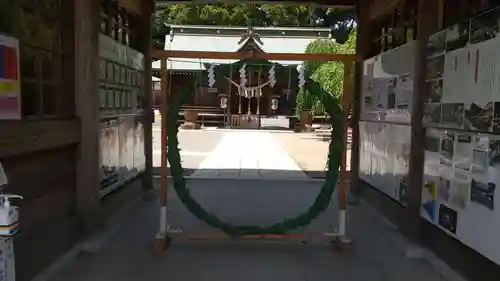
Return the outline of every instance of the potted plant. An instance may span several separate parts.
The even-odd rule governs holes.
[[[186,109],[184,112],[184,118],[185,122],[193,123],[197,123],[196,122],[198,118],[198,111],[195,109]]]
[[[302,131],[310,132],[312,129],[313,114],[312,113],[312,105],[313,101],[311,96],[307,90],[305,90],[301,89],[302,103],[302,109],[301,109],[299,118],[300,122],[300,126]]]

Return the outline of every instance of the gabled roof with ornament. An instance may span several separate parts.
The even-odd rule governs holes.
[[[326,28],[274,27],[237,27],[207,26],[169,25],[170,34],[166,36],[165,45],[165,50],[206,51],[231,52],[246,51],[250,48],[255,52],[278,53],[303,53],[309,43],[317,39],[331,38],[330,29]],[[205,70],[205,64],[224,64],[236,62],[233,60],[218,60],[173,58],[168,60],[167,65],[168,69],[176,71],[187,70],[196,71],[201,70]],[[303,63],[300,61],[275,61],[283,65],[297,65]],[[153,63],[153,69],[160,69],[160,62],[157,61]]]

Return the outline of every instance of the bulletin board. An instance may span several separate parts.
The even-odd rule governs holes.
[[[99,43],[100,69],[99,73],[100,81],[100,108],[101,126],[99,138],[100,142],[101,172],[101,195],[105,195],[119,187],[145,170],[144,133],[143,124],[144,120],[142,110],[145,96],[144,87],[144,58],[143,54],[126,45],[120,43],[105,35],[100,34]]]
[[[410,147],[411,141],[410,137],[411,129],[410,125],[414,79],[414,61],[415,43],[411,42],[402,46],[371,58],[364,61],[362,87],[362,97],[361,120],[359,124],[360,136],[360,178],[399,203],[406,205],[408,189],[408,175]]]
[[[450,27],[431,36],[427,48],[426,104],[425,105],[424,124],[427,128],[427,135],[425,155],[424,184],[422,191],[422,216],[450,235],[496,263],[500,265],[500,211],[497,203],[500,198],[496,189],[500,183],[500,127],[498,122],[500,115],[500,39],[498,35],[498,11],[493,12]]]

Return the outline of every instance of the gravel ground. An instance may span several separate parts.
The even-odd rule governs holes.
[[[305,172],[311,177],[316,178],[324,177],[327,157],[328,148],[329,142],[320,140],[313,133],[275,133],[274,136],[281,141],[285,149],[301,168]],[[347,155],[347,170],[350,171],[350,148]]]

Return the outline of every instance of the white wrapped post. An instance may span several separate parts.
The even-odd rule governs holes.
[[[303,65],[299,65],[298,68],[298,85],[301,89],[305,84],[305,73],[304,75],[305,67]]]
[[[0,280],[11,281],[16,281],[15,270],[15,266],[14,247],[13,236],[19,232],[19,208],[11,205],[10,199],[22,199],[21,195],[16,195],[0,194]],[[0,188],[3,188],[8,183],[8,179],[0,162]]]

